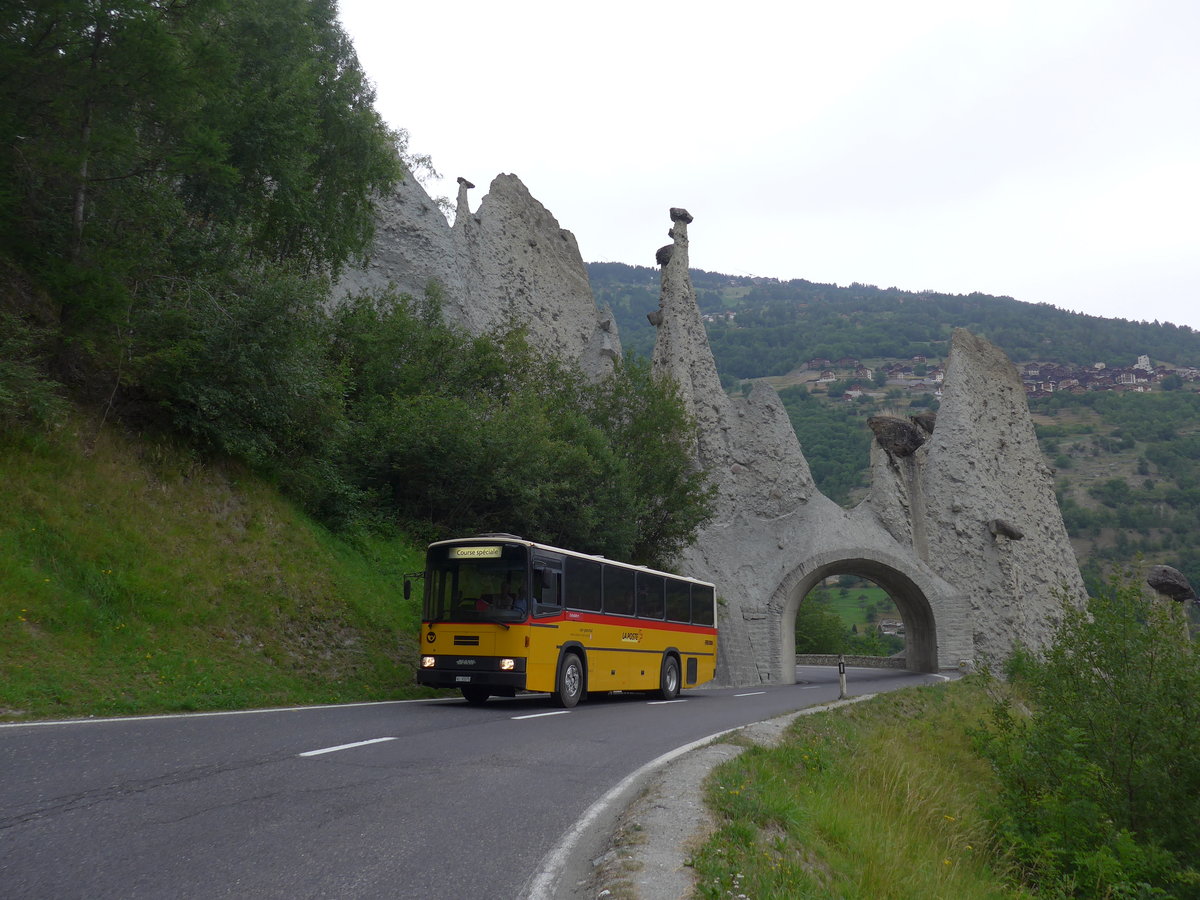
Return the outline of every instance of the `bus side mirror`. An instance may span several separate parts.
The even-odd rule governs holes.
[[[403,596],[405,600],[411,599],[412,591],[412,584],[410,580],[406,578],[403,583]]]

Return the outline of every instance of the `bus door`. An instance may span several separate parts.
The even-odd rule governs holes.
[[[561,638],[560,629],[563,606],[563,583],[564,557],[535,550],[531,562],[532,616],[530,623],[528,662],[528,689],[552,692],[556,690],[557,676]]]

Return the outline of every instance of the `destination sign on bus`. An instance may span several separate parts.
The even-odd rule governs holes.
[[[496,559],[502,557],[502,547],[498,545],[483,545],[481,546],[463,546],[450,548],[448,554],[449,559]]]

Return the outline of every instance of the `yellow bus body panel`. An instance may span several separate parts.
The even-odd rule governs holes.
[[[691,688],[711,680],[715,675],[717,642],[716,628],[569,611],[547,619],[532,619],[505,628],[495,624],[473,623],[439,623],[425,626],[421,635],[424,651],[473,657],[505,657],[526,659],[526,691],[554,692],[559,662],[564,648],[572,649],[583,658],[588,691],[653,690],[659,688],[663,658],[670,651],[679,657],[682,688]]]

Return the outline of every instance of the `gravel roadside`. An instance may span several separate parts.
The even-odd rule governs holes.
[[[651,776],[635,800],[618,816],[605,852],[592,862],[592,875],[586,886],[579,884],[574,896],[610,900],[683,900],[692,896],[695,885],[694,871],[688,863],[693,851],[708,837],[715,823],[703,800],[703,784],[709,773],[719,764],[733,758],[751,744],[769,746],[778,742],[791,722],[799,716],[815,714],[866,699],[875,695],[865,695],[803,710],[747,726],[673,760]]]

